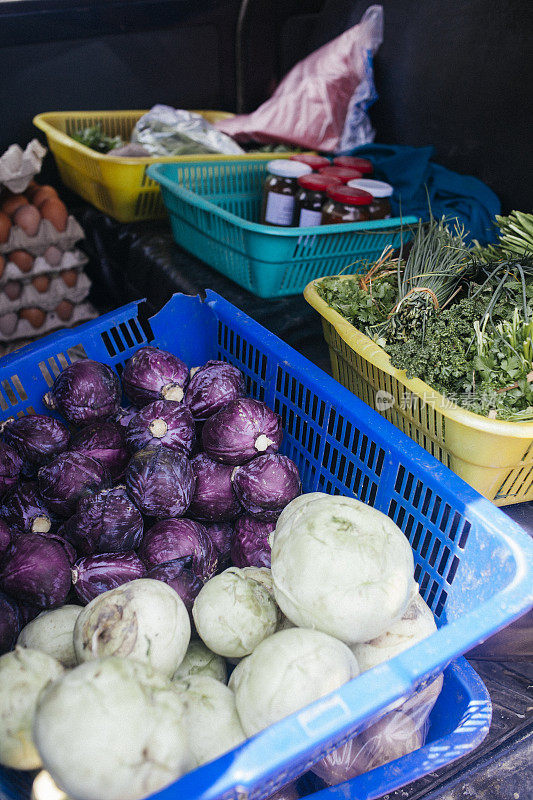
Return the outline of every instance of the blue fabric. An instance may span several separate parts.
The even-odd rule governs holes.
[[[468,233],[467,240],[477,239],[482,245],[497,240],[497,230],[494,224],[494,216],[501,211],[500,201],[494,192],[486,185],[475,177],[459,174],[432,162],[434,148],[375,144],[368,144],[355,149],[349,154],[367,157],[373,162],[375,177],[391,184],[395,189],[392,202],[393,213],[398,214],[401,206],[402,215],[414,214],[424,219],[429,218],[428,195],[433,216],[440,218],[444,215],[449,219],[457,218]]]

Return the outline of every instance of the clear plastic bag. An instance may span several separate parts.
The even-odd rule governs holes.
[[[399,707],[391,712],[313,765],[312,771],[331,786],[348,780],[416,750],[423,746],[429,726],[428,718],[442,688],[444,676],[440,675],[422,690],[414,694]]]
[[[137,121],[131,135],[131,142],[140,145],[152,156],[172,156],[207,153],[218,153],[230,155],[238,155],[244,152],[241,147],[228,136],[213,126],[200,114],[164,105],[157,104]]]
[[[383,40],[383,7],[376,4],[367,9],[360,22],[298,63],[283,79],[272,96],[255,111],[248,115],[241,115],[215,123],[217,128],[240,141],[252,140],[263,143],[283,142],[309,149],[315,149],[325,152],[336,152],[353,148],[373,140],[374,133],[366,112],[369,106],[376,98],[373,80],[372,57]]]

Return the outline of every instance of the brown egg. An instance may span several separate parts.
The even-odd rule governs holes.
[[[33,237],[37,234],[41,220],[41,216],[38,210],[34,206],[29,205],[18,208],[13,216],[13,220],[16,225],[20,226],[29,237]]]
[[[11,221],[10,217],[6,214],[0,210],[0,243],[4,243],[8,241],[10,233],[11,227]]]
[[[78,276],[78,272],[74,269],[68,269],[61,273],[61,277],[67,287],[71,288],[75,286],[77,282]]]
[[[57,247],[52,245],[44,252],[44,257],[48,264],[52,266],[56,266],[60,264],[63,256],[63,252]]]
[[[56,308],[55,312],[59,318],[63,321],[67,321],[71,318],[74,308],[74,304],[66,300],[62,300]]]
[[[0,317],[0,330],[3,334],[7,336],[11,335],[14,331],[16,327],[18,320],[18,315],[14,312],[10,312]]]
[[[32,203],[33,202],[33,198],[36,192],[41,188],[41,184],[37,183],[35,180],[31,180],[26,189],[24,193]]]
[[[19,317],[28,321],[34,329],[40,328],[43,324],[46,317],[46,313],[42,310],[35,307],[24,309],[19,312]]]
[[[19,207],[29,205],[28,199],[23,195],[13,195],[2,201],[0,208],[3,212],[12,218]]]
[[[39,209],[43,219],[48,219],[56,229],[57,231],[62,232],[66,230],[68,218],[68,212],[66,206],[58,199],[49,198],[43,202]]]
[[[58,199],[58,195],[56,191],[53,187],[48,185],[45,185],[40,187],[33,193],[32,198],[32,203],[38,208],[48,199]]]
[[[0,256],[0,278],[2,277],[5,267],[6,262],[5,258],[1,255]]]
[[[34,263],[34,257],[25,250],[19,249],[20,250],[15,250],[8,254],[8,260],[14,263],[24,274],[30,271]]]
[[[50,278],[45,275],[40,275],[33,278],[32,283],[35,288],[39,293],[43,293],[49,288],[50,282]]]
[[[8,281],[4,288],[4,292],[10,300],[14,301],[19,298],[22,290],[22,284],[17,281]]]

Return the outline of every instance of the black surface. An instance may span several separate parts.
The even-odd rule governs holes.
[[[93,300],[99,309],[106,310],[136,299],[147,298],[151,315],[163,306],[175,291],[195,295],[209,288],[219,293],[325,370],[330,371],[328,350],[324,341],[319,317],[300,295],[270,300],[256,297],[189,254],[174,243],[169,223],[151,221],[126,224],[119,223],[89,206],[79,209],[77,216],[86,232],[87,240],[84,247],[92,257],[88,270],[94,282]]]
[[[235,78],[235,37],[241,0],[86,0],[80,1],[18,0],[14,2],[0,2],[0,60],[1,64],[0,99],[2,126],[0,130],[0,154],[14,142],[24,145],[35,136],[45,143],[45,136],[33,126],[32,119],[38,113],[52,111],[135,109],[149,108],[157,102],[184,108],[234,110],[236,101]],[[53,180],[52,158],[46,160],[44,180]]]

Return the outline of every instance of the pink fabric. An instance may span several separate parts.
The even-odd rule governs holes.
[[[218,129],[240,141],[253,140],[263,143],[281,141],[309,149],[317,149],[327,152],[334,152],[338,149],[351,99],[364,76],[368,52],[374,53],[381,40],[381,7],[374,6],[366,12],[361,22],[322,47],[297,64],[283,79],[272,96],[255,111],[247,115],[239,115],[216,123]]]

